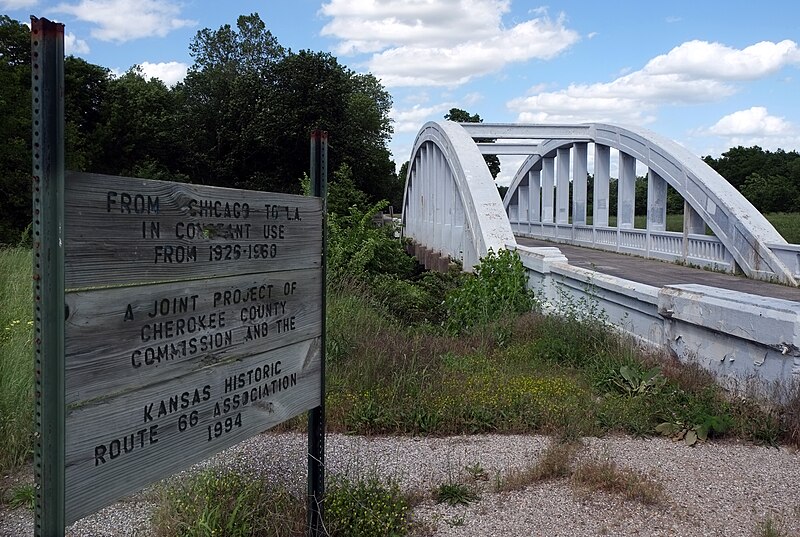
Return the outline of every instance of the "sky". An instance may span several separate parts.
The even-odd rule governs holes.
[[[198,30],[236,24],[237,16],[257,12],[281,45],[295,51],[304,49],[329,52],[350,69],[374,74],[391,94],[394,134],[389,146],[397,166],[409,159],[416,133],[426,121],[439,120],[452,108],[462,108],[490,123],[579,123],[601,121],[646,128],[677,141],[698,155],[718,156],[730,147],[758,145],[766,149],[800,150],[800,2],[789,0],[758,2],[734,0],[611,1],[581,0],[541,3],[517,0],[99,0],[0,0],[0,12],[25,22],[33,15],[65,23],[66,52],[121,73],[134,65],[172,85],[182,79],[192,62],[188,46]],[[500,184],[509,182],[522,158],[501,156]]]

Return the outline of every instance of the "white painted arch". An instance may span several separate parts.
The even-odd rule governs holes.
[[[504,205],[507,210],[516,192],[529,173],[541,170],[546,161],[561,151],[567,150],[575,144],[592,142],[597,145],[617,149],[620,153],[633,158],[647,166],[676,190],[723,244],[744,273],[753,278],[780,281],[793,285],[798,285],[791,271],[771,250],[770,246],[785,245],[786,241],[757,209],[729,183],[701,159],[677,143],[645,129],[600,123],[570,127],[581,130],[577,136],[545,138],[541,130],[552,126],[532,125],[517,125],[514,138],[537,138],[541,141],[536,145],[528,145],[529,156],[516,173],[504,200]],[[506,125],[484,125],[470,133],[475,137],[502,136]],[[561,132],[555,131],[554,136],[561,136]]]
[[[464,270],[470,271],[490,249],[497,251],[516,242],[502,200],[478,147],[464,128],[458,122],[427,122],[417,135],[409,162],[405,186],[402,215],[403,235],[441,255],[462,262]]]

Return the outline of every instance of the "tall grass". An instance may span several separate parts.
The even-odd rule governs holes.
[[[784,238],[788,242],[794,244],[800,244],[800,213],[766,213],[765,216],[768,220]]]
[[[34,429],[33,416],[33,386],[34,382],[32,350],[33,323],[32,319],[31,250],[26,248],[10,248],[0,250],[0,333],[0,472],[20,465],[30,456]]]
[[[793,442],[800,423],[779,417],[791,414],[765,411],[755,402],[731,401],[709,374],[665,356],[644,354],[634,343],[607,332],[601,321],[545,317],[532,313],[478,327],[456,337],[428,326],[405,326],[353,289],[329,294],[329,325],[327,391],[328,424],[331,430],[361,434],[408,434],[545,433],[568,440],[618,431],[638,436],[658,434],[656,428],[667,421],[688,429],[711,422],[721,424],[717,433],[761,443]],[[658,382],[652,381],[652,372],[657,371]]]

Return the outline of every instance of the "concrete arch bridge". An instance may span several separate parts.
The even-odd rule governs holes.
[[[546,239],[564,245],[575,245],[744,275],[750,278],[797,287],[800,277],[800,246],[787,243],[774,228],[733,186],[695,155],[678,144],[649,130],[601,123],[567,125],[428,122],[419,131],[410,157],[402,213],[403,234],[413,240],[417,255],[429,265],[449,259],[462,262],[465,270],[470,270],[489,249],[516,248],[528,270],[530,284],[557,310],[559,301],[599,300],[610,320],[643,342],[669,348],[684,358],[692,356],[711,369],[734,379],[755,373],[770,379],[800,374],[800,304],[797,297],[775,298],[776,292],[754,294],[696,284],[648,285],[572,265],[556,243],[536,248],[520,245],[524,237]],[[483,158],[484,154],[526,156],[502,200]],[[682,232],[666,231],[668,185],[684,200]],[[635,227],[637,168],[646,170],[647,191],[645,228]],[[613,199],[610,187],[616,182],[616,214],[609,214]]]

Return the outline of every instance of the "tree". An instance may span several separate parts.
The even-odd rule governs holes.
[[[753,173],[746,178],[741,188],[742,193],[760,212],[788,212],[797,211],[800,194],[796,185],[783,176],[777,175],[762,175],[758,173]]]
[[[452,108],[444,117],[445,120],[461,123],[482,123],[483,121],[478,114],[471,115],[470,113],[464,110],[456,108]],[[494,180],[498,176],[501,170],[499,158],[495,155],[484,155],[484,159]],[[476,143],[494,143],[495,139],[476,139]]]
[[[0,215],[0,243],[18,243],[22,231],[31,221],[31,189],[30,185],[31,163],[31,108],[30,33],[26,26],[4,15],[0,15],[0,112],[0,185],[0,196],[3,200],[4,209]]]
[[[100,165],[106,115],[106,108],[110,79],[110,70],[90,63],[82,59],[69,56],[65,60],[64,100],[65,114],[65,163],[67,169],[78,171],[97,170],[96,165]]]
[[[329,170],[337,170],[343,163],[349,166],[353,183],[373,199],[397,198],[398,186],[387,144],[392,131],[389,116],[391,97],[373,76],[357,74],[342,66],[331,54],[304,50],[296,53],[283,49],[256,13],[238,19],[236,29],[226,25],[215,31],[206,29],[199,31],[190,48],[195,61],[184,83],[176,88],[182,107],[179,123],[186,148],[185,171],[196,180],[224,186],[294,192],[299,190],[299,179],[308,168],[308,141],[311,130],[323,129],[329,132]]]
[[[739,190],[762,212],[769,212],[789,210],[796,210],[794,192],[800,191],[800,155],[795,151],[787,152],[781,149],[774,152],[755,146],[747,148],[738,146],[728,150],[717,159],[707,156],[702,159]]]
[[[163,82],[154,78],[147,80],[139,67],[135,66],[118,78],[110,81],[106,97],[104,130],[100,157],[94,166],[95,170],[105,173],[167,180],[184,179],[183,175],[173,172],[179,165],[180,158],[179,154],[180,144],[175,135],[177,125],[176,114],[176,97]]]

